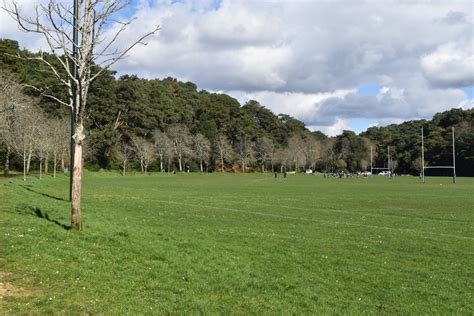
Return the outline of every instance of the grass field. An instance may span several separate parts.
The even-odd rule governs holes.
[[[181,313],[264,314],[317,313],[458,314],[472,315],[474,311],[474,179],[460,178],[458,184],[452,185],[449,178],[429,178],[424,186],[414,177],[354,179],[326,179],[322,177],[297,175],[284,179],[262,174],[234,175],[229,174],[135,175],[123,177],[113,174],[87,173],[84,180],[82,205],[85,227],[83,233],[69,230],[68,178],[38,180],[32,177],[26,182],[14,179],[0,179],[0,281],[10,294],[0,300],[0,313],[125,314]]]

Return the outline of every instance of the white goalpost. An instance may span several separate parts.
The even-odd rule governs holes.
[[[381,168],[377,167],[373,167],[373,147],[371,144],[370,151],[370,163],[371,175],[373,175],[373,171],[376,170],[389,171],[391,174],[391,161],[390,150],[390,146],[387,147],[387,167]]]
[[[422,126],[421,131],[421,154],[422,172],[421,179],[422,177],[422,182],[425,183],[425,169],[452,169],[453,173],[453,183],[456,183],[456,174],[455,153],[455,142],[454,131],[454,127],[452,127],[452,165],[450,166],[425,166],[424,157],[424,131]]]

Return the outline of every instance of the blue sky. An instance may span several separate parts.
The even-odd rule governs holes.
[[[469,99],[474,99],[474,87],[466,87],[468,88],[463,88],[463,90],[466,94]]]
[[[381,86],[376,84],[365,84],[360,86],[359,87],[357,93],[360,96],[376,96],[379,92],[381,88]]]

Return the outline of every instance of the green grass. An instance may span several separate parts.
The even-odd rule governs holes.
[[[349,313],[354,314],[474,314],[474,270],[474,179],[462,178],[453,186],[448,178],[430,178],[423,186],[416,177],[382,178],[325,179],[319,176],[293,176],[275,179],[270,175],[204,175],[196,174],[143,176],[88,173],[84,178],[82,204],[85,230],[79,233],[63,228],[69,224],[68,179],[63,176],[57,179],[0,180],[0,270],[4,273],[2,279],[20,290],[17,295],[1,299],[0,313],[120,314],[184,313],[287,314]]]

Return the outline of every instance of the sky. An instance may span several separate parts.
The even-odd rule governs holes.
[[[135,74],[147,78],[175,77],[183,81],[193,81],[201,89],[229,94],[243,103],[253,98],[276,113],[287,113],[303,121],[312,130],[320,130],[329,135],[335,135],[347,128],[359,133],[370,126],[381,126],[413,119],[430,118],[437,112],[454,108],[474,108],[474,0],[298,0],[288,1],[266,0],[136,0],[121,13],[122,18],[135,17],[135,21],[119,40],[118,46],[123,47],[141,34],[160,24],[161,30],[148,41],[148,45],[136,47],[127,58],[113,67],[120,74]],[[0,37],[17,39],[22,47],[35,51],[46,45],[38,36],[19,32],[5,12],[0,12]],[[32,13],[36,4],[44,0],[19,0],[25,13]],[[111,35],[118,25],[110,25],[107,36]]]

